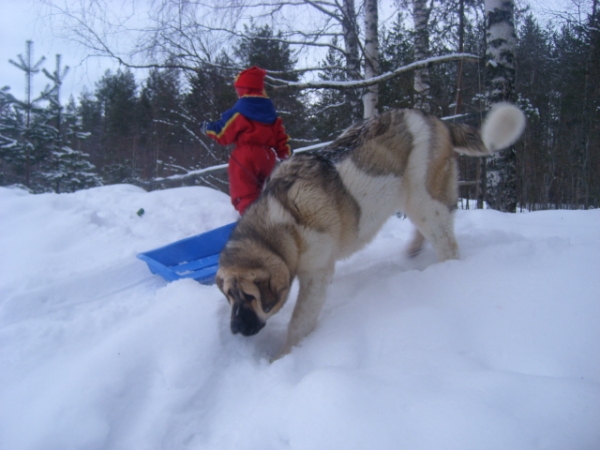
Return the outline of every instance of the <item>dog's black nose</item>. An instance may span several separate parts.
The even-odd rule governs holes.
[[[237,334],[241,332],[242,326],[242,325],[239,320],[232,320],[230,325],[231,327],[231,331],[233,334]]]
[[[251,336],[256,334],[264,327],[264,323],[259,322],[259,321],[248,323],[237,320],[231,320],[231,330],[233,334],[239,333],[245,336]]]
[[[252,309],[237,304],[233,306],[230,325],[232,334],[240,333],[245,336],[251,336],[257,334],[265,325],[258,317]]]

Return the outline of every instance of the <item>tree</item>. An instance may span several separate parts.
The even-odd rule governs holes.
[[[101,185],[101,181],[95,170],[95,166],[90,162],[86,153],[72,149],[76,142],[87,138],[90,134],[81,132],[81,128],[76,115],[77,110],[72,97],[66,109],[62,106],[60,97],[62,83],[70,68],[61,66],[61,55],[56,55],[56,69],[53,73],[43,70],[44,74],[52,81],[53,85],[47,96],[49,104],[42,114],[48,124],[48,130],[50,137],[48,141],[48,156],[41,164],[40,170],[37,176],[42,184],[55,192],[73,192],[80,189]]]
[[[379,55],[378,0],[365,0],[365,31],[364,72],[364,77],[368,80],[376,77],[379,73]],[[379,108],[379,86],[375,84],[366,88],[363,98],[363,115],[365,119],[377,115]]]
[[[427,7],[427,0],[412,0],[412,12],[415,30],[415,39],[414,48],[416,60],[424,60],[430,55],[429,42],[429,29],[428,24],[431,11],[431,7]],[[430,97],[430,93],[429,68],[425,67],[414,71],[414,90],[415,94],[414,103],[414,107],[427,112],[431,112]]]
[[[487,79],[489,83],[488,99],[491,104],[504,101],[514,101],[514,90],[516,66],[515,61],[516,37],[514,23],[514,0],[485,0],[485,4],[487,31],[487,53],[486,57]],[[514,146],[501,151],[488,159],[487,168],[486,198],[488,203],[492,208],[507,212],[516,212],[517,201],[516,182],[516,154]]]
[[[124,70],[118,69],[114,75],[108,70],[96,85],[96,97],[102,108],[103,128],[102,156],[103,178],[107,183],[114,183],[131,182],[137,178],[139,170],[135,163],[138,156],[138,120],[137,114],[138,108],[137,85],[133,73],[128,69]]]
[[[197,142],[199,148],[198,152],[197,166],[204,167],[227,162],[228,156],[228,151],[211,139],[202,135],[199,129],[199,124],[207,120],[217,120],[219,114],[231,108],[237,99],[237,95],[233,87],[234,71],[224,68],[232,65],[230,57],[224,53],[215,59],[217,65],[201,64],[195,72],[188,74],[187,81],[189,85],[189,89],[185,96],[183,113],[186,120],[186,130],[190,138]]]
[[[258,66],[263,68],[281,80],[295,82],[299,81],[299,75],[294,70],[296,61],[292,56],[290,45],[282,39],[282,33],[274,33],[270,26],[266,25],[259,27],[252,25],[247,27],[243,36],[234,48],[234,55],[237,59],[239,65],[243,67]],[[287,132],[295,139],[302,139],[306,137],[307,129],[307,115],[304,96],[296,89],[274,90],[267,86],[267,91],[284,121]]]
[[[143,150],[141,157],[142,175],[146,177],[150,176],[159,177],[163,168],[170,172],[169,166],[177,166],[184,155],[180,155],[186,147],[187,137],[183,128],[181,115],[179,111],[182,105],[183,97],[179,71],[175,69],[168,69],[164,70],[152,69],[142,88],[139,101],[140,141],[140,146]]]
[[[80,148],[86,153],[90,155],[90,161],[100,170],[104,162],[103,151],[104,131],[104,127],[102,111],[102,106],[93,93],[86,89],[79,95],[77,110],[77,115],[82,131],[88,134],[89,138],[84,141],[79,143]]]
[[[600,87],[598,79],[600,72],[597,9],[592,9],[592,13],[583,21],[569,22],[563,25],[556,39],[556,59],[560,62],[556,79],[556,89],[560,94],[555,103],[556,131],[556,141],[553,148],[557,159],[557,170],[552,193],[554,206],[558,208],[568,205],[575,207],[589,207],[598,203],[598,198],[600,167],[599,163],[600,143],[597,136],[599,129],[598,111],[600,107],[599,97]]]
[[[531,14],[525,17],[519,31],[519,40],[516,51],[516,62],[519,69],[519,75],[515,82],[515,89],[518,94],[517,104],[525,111],[528,123],[517,154],[519,204],[532,210],[541,208],[547,209],[551,199],[551,192],[555,189],[557,170],[557,153],[552,150],[556,136],[556,102],[560,94],[556,90],[557,71],[559,66],[553,45],[554,33],[541,27]]]
[[[62,29],[69,30],[81,42],[97,53],[110,56],[129,67],[176,67],[192,71],[204,65],[214,65],[214,55],[231,48],[231,43],[243,37],[242,26],[253,20],[261,26],[268,24],[282,31],[279,38],[293,47],[296,55],[307,56],[331,47],[335,36],[339,45],[335,49],[343,55],[341,70],[345,70],[347,82],[334,88],[344,91],[354,120],[362,119],[364,102],[369,105],[367,115],[377,108],[376,85],[383,81],[377,76],[378,58],[377,46],[379,18],[377,0],[369,0],[357,6],[354,0],[342,0],[338,2],[319,2],[312,0],[285,2],[278,0],[267,0],[263,2],[225,2],[211,7],[202,2],[183,2],[176,0],[159,0],[152,4],[152,9],[161,13],[149,15],[151,23],[144,27],[131,27],[127,21],[109,21],[100,4],[93,0],[84,0],[76,5],[60,5],[50,0],[40,0],[53,5],[59,16],[67,20]],[[271,80],[278,88],[311,89],[330,88],[312,77],[314,83],[306,85],[279,78],[273,73]],[[133,35],[134,49],[129,55],[117,51],[111,36]],[[295,69],[307,77],[320,68],[307,66]],[[429,60],[411,69],[418,70],[443,60]],[[125,0],[122,7],[134,9],[133,2]],[[466,55],[453,55],[445,61],[460,59]],[[392,71],[388,77],[398,76],[400,72]],[[364,18],[364,28],[359,27]],[[146,61],[139,63],[142,56]],[[361,68],[361,61],[366,62]]]
[[[388,72],[397,67],[407,66],[414,58],[414,42],[411,31],[406,26],[406,19],[403,13],[399,12],[390,30],[384,29],[382,33],[380,61],[380,68],[382,72]],[[408,108],[413,106],[414,77],[412,73],[408,72],[382,83],[379,92],[379,101],[382,109],[397,108]]]
[[[35,190],[39,189],[32,182],[32,174],[37,164],[47,157],[47,150],[45,144],[49,138],[49,134],[45,121],[36,116],[42,111],[41,102],[47,98],[48,92],[44,91],[37,97],[33,97],[32,86],[32,77],[39,73],[45,57],[33,64],[33,41],[26,41],[26,56],[18,55],[17,61],[9,60],[11,64],[25,73],[25,100],[19,100],[5,91],[3,96],[4,107],[4,113],[0,120],[0,157],[11,169],[13,182],[21,182],[27,187]]]
[[[323,141],[330,141],[335,139],[341,131],[351,125],[353,120],[352,111],[352,106],[347,100],[347,96],[339,90],[323,90],[316,93],[316,101],[313,102],[311,110],[311,121],[314,132],[314,138]],[[346,72],[338,68],[340,60],[343,56],[339,52],[335,50],[336,42],[336,38],[334,38],[334,46],[329,49],[325,59],[321,64],[323,69],[319,76],[322,80],[337,81],[342,82],[346,80]]]

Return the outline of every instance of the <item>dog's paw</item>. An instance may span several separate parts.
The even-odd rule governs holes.
[[[423,248],[422,247],[414,248],[410,247],[406,249],[406,253],[407,257],[411,258],[415,258],[420,254],[421,254]]]
[[[276,354],[275,356],[271,357],[270,362],[271,363],[272,363],[282,358],[290,353],[292,349],[292,346],[291,346],[286,343]]]
[[[407,257],[414,258],[420,254],[423,248],[425,240],[424,236],[417,230],[416,230],[413,238],[406,250]]]

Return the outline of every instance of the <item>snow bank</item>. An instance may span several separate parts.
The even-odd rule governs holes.
[[[135,254],[232,222],[236,216],[226,195],[206,188],[193,187],[150,192],[122,184],[68,194],[30,195],[16,189],[0,189],[0,449],[238,449],[402,449],[413,450],[548,449],[597,450],[600,446],[600,276],[600,211],[552,211],[510,215],[488,210],[458,211],[456,228],[462,259],[439,264],[429,246],[417,259],[407,261],[402,252],[413,232],[409,221],[392,218],[369,248],[339,264],[318,329],[288,356],[270,365],[268,359],[282,342],[293,301],[255,337],[246,338],[229,333],[227,304],[217,288],[186,280],[168,283],[149,272]]]

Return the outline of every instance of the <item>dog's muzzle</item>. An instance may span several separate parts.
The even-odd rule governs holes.
[[[233,334],[239,333],[245,336],[251,336],[257,334],[265,325],[265,323],[261,321],[253,310],[237,303],[233,305],[231,320],[231,330]]]

